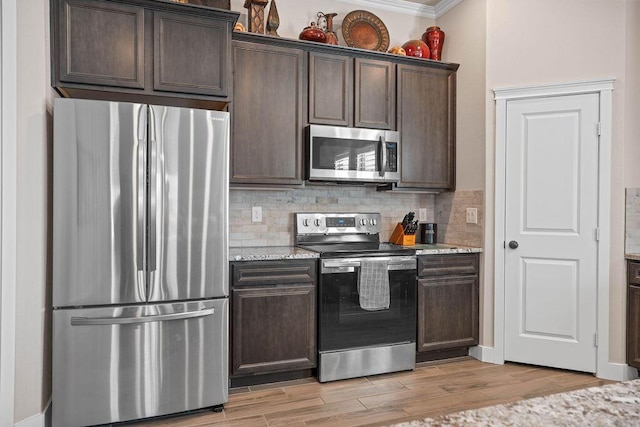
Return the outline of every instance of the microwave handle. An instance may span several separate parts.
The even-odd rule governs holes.
[[[387,156],[386,143],[384,135],[381,135],[379,139],[379,143],[381,154],[381,161],[382,163],[379,174],[380,177],[384,177],[387,171],[388,163]]]

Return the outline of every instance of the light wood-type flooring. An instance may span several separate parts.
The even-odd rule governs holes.
[[[131,424],[135,426],[163,427],[222,426],[374,426],[387,425],[471,409],[611,383],[597,378],[591,374],[510,363],[499,365],[483,363],[471,358],[465,358],[443,363],[421,364],[412,371],[387,374],[320,384],[315,379],[309,379],[235,389],[231,390],[229,400],[221,414],[209,411]]]

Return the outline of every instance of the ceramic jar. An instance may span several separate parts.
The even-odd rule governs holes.
[[[406,51],[406,56],[410,56],[427,59],[430,59],[430,51],[428,46],[421,40],[409,40],[402,45],[402,48]]]
[[[430,59],[437,60],[441,60],[442,50],[445,38],[445,33],[437,26],[428,27],[422,36],[422,40],[426,43],[430,50]]]
[[[298,39],[304,40],[325,43],[327,39],[324,31],[316,26],[315,22],[311,22],[309,26],[304,28],[300,34]]]

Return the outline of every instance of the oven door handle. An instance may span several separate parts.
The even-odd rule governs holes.
[[[359,258],[357,259],[347,259],[323,260],[321,266],[321,273],[323,274],[355,272],[355,269],[361,267],[361,261],[368,258]],[[372,259],[381,260],[385,260],[389,263],[387,267],[388,271],[406,270],[416,270],[416,258],[412,256],[406,257],[377,257]]]

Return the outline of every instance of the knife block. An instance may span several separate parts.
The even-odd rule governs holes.
[[[407,246],[415,246],[415,235],[405,235],[404,230],[401,223],[397,223],[397,224],[392,233],[390,238],[390,242],[395,244]]]

